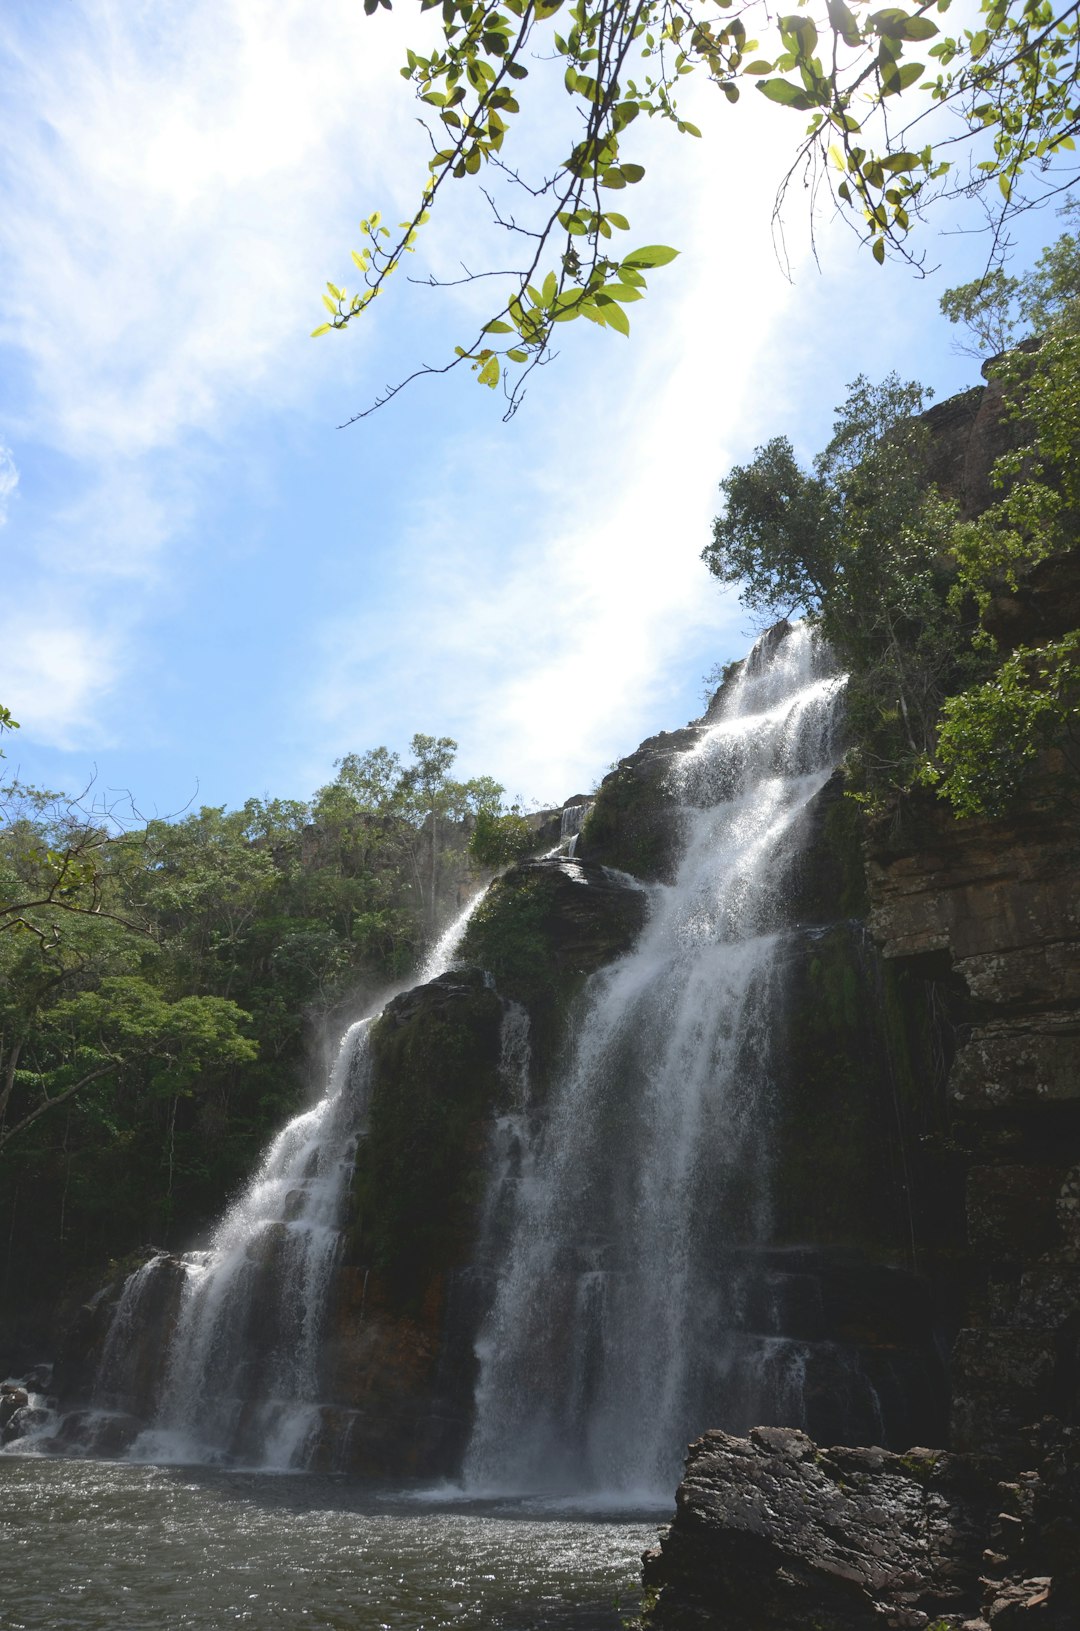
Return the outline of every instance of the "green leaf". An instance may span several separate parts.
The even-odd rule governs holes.
[[[758,81],[758,90],[772,101],[805,112],[814,106],[814,102],[803,89],[781,78]]]
[[[884,240],[879,237],[874,240],[871,247],[872,253],[876,261],[880,264],[884,264],[885,254],[885,247]]]
[[[858,22],[844,0],[827,0],[827,10],[830,23],[835,31],[849,47],[857,47],[861,42],[861,33]]]
[[[882,80],[884,95],[898,94],[916,82],[925,71],[925,65],[921,63],[909,63],[899,66],[892,62],[882,66]]]
[[[934,37],[940,32],[937,27],[928,17],[912,17],[905,26],[901,37],[906,40],[913,41],[919,41]]]
[[[328,323],[324,323],[311,332],[311,337],[317,337],[327,332],[331,329],[332,325]]]
[[[482,332],[485,334],[504,334],[514,332],[510,324],[499,320],[493,320],[484,326]]]
[[[641,270],[665,265],[677,258],[679,251],[664,245],[649,245],[638,249],[623,257],[622,265],[632,269]]]
[[[479,383],[486,385],[493,389],[497,386],[500,375],[500,366],[497,356],[491,355],[479,371],[478,378]]]
[[[597,306],[600,312],[601,321],[607,326],[614,328],[625,336],[629,335],[630,326],[628,317],[620,305],[613,300],[609,301],[602,295],[597,297]]]
[[[789,40],[793,45],[799,59],[808,60],[812,54],[818,38],[816,26],[808,16],[791,15],[779,19],[779,25],[786,44]]]
[[[640,181],[645,176],[645,170],[643,166],[635,163],[623,163],[621,166],[622,175],[627,183],[632,184]]]

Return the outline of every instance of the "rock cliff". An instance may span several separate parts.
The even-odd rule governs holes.
[[[859,987],[860,956],[841,955],[820,1023],[831,1034],[856,988],[875,1004],[882,1030],[866,1029],[862,1048],[883,1047],[897,1095],[893,1134],[874,1146],[874,1178],[907,1198],[912,1265],[926,1288],[946,1362],[948,1413],[932,1451],[820,1450],[803,1435],[756,1431],[745,1441],[710,1432],[691,1448],[675,1521],[659,1552],[646,1557],[650,1627],[759,1631],[892,1626],[912,1631],[1080,1625],[1080,854],[1074,811],[1055,785],[1053,768],[1030,807],[1007,821],[958,821],[929,799],[919,799],[861,834],[861,880],[834,859],[824,864],[834,898],[846,889],[874,976]],[[934,439],[935,478],[972,515],[990,501],[989,468],[1010,435],[995,385],[944,403],[927,416]],[[1042,563],[990,605],[985,623],[1002,647],[1049,638],[1080,625],[1080,551]],[[849,1149],[836,1168],[822,1140],[808,1151],[826,1196],[860,1178]],[[860,1217],[864,1247],[887,1251],[887,1236],[868,1204]],[[849,1096],[848,1123],[869,1113],[865,1079]],[[811,1178],[798,1205],[803,1219],[814,1217]]]

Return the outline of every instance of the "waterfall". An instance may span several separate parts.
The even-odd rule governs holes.
[[[770,1209],[771,1021],[783,931],[783,876],[798,815],[836,766],[842,681],[810,630],[798,627],[762,638],[730,688],[720,717],[677,762],[670,778],[682,819],[682,857],[674,884],[652,891],[651,915],[634,950],[592,978],[540,1129],[528,1141],[518,1136],[520,1172],[508,1201],[503,1170],[501,1206],[510,1210],[494,1302],[479,1339],[476,1423],[465,1464],[465,1484],[474,1490],[664,1493],[674,1486],[684,1444],[707,1422],[766,1420],[772,1407],[795,1412],[803,1356],[779,1338],[748,1366],[733,1340],[738,1277],[716,1272],[721,1257],[764,1240]]]
[[[345,1033],[322,1101],[289,1123],[272,1143],[250,1185],[223,1217],[206,1253],[190,1254],[156,1422],[136,1441],[131,1454],[137,1459],[207,1462],[227,1458],[273,1468],[304,1464],[306,1444],[319,1424],[321,1332],[328,1287],[340,1247],[340,1222],[366,1106],[369,1069],[367,1041],[371,1020],[360,1020]]]
[[[141,1312],[165,1270],[177,1271],[176,1260],[163,1255],[144,1264],[126,1283],[104,1344],[94,1392],[95,1409],[79,1426],[94,1445],[111,1410],[149,1392],[150,1424],[130,1445],[131,1459],[202,1463],[231,1462],[276,1469],[305,1466],[323,1422],[321,1352],[327,1299],[342,1243],[341,1229],[358,1140],[364,1135],[370,1074],[369,1035],[376,1014],[351,1024],[341,1041],[325,1093],[316,1105],[291,1120],[270,1144],[245,1192],[226,1211],[205,1251],[187,1253],[179,1266],[183,1281],[163,1369],[149,1387],[138,1382],[143,1365],[135,1337]],[[480,895],[474,897],[433,947],[419,972],[419,984],[432,980],[449,968]]]

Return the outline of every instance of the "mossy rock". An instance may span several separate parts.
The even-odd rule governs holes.
[[[908,1238],[906,1156],[899,1112],[897,1071],[882,1024],[876,955],[859,923],[843,922],[795,937],[784,973],[783,999],[777,1019],[780,1028],[777,1137],[774,1176],[777,1227],[782,1240],[848,1243],[902,1253]]]
[[[578,842],[577,856],[618,869],[644,881],[673,881],[681,846],[677,797],[668,782],[675,760],[699,741],[703,727],[690,726],[685,729],[652,737],[604,778]]]
[[[866,819],[859,805],[848,796],[845,774],[838,770],[809,803],[792,829],[792,849],[786,891],[791,922],[823,924],[843,919],[864,918],[870,910],[863,850]]]
[[[422,1296],[433,1275],[468,1259],[485,1178],[489,1121],[500,1099],[499,1057],[503,1004],[477,969],[447,975],[395,998],[372,1028],[369,1130],[358,1149],[354,1195],[355,1219],[349,1239],[349,1261],[374,1266],[384,1276],[389,1295],[404,1305]]]
[[[611,875],[600,865],[560,857],[522,862],[497,879],[470,922],[462,947],[462,955],[491,973],[500,995],[523,1004],[529,1012],[536,1087],[541,1089],[562,1041],[568,1010],[588,976],[632,947],[647,915],[647,893]]]

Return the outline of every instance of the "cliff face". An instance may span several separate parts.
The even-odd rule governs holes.
[[[1080,860],[1073,825],[1045,811],[1010,824],[957,823],[929,809],[916,836],[900,845],[876,841],[868,856],[872,931],[893,963],[942,958],[964,992],[966,1013],[947,1089],[955,1163],[953,1182],[963,1191],[970,1287],[953,1353],[951,1443],[958,1449],[1024,1456],[1023,1427],[1047,1413],[1077,1421],[1080,1349]]]
[[[712,1432],[692,1447],[675,1521],[659,1552],[646,1558],[650,1626],[778,1631],[801,1627],[1005,1628],[1080,1625],[1080,960],[1080,849],[1074,812],[1057,799],[1051,768],[1036,803],[1009,821],[960,823],[928,799],[861,836],[865,899],[857,914],[869,942],[898,1112],[892,1140],[876,1148],[874,1169],[885,1190],[897,1159],[909,1205],[913,1258],[925,1280],[947,1361],[949,1414],[934,1442],[950,1452],[821,1451],[799,1434],[753,1433],[747,1442]],[[1012,433],[992,385],[931,410],[936,480],[972,515],[990,502],[989,471]],[[1080,551],[1043,562],[990,606],[985,624],[1004,649],[1055,637],[1080,625]],[[851,1113],[866,1116],[867,1097],[854,1093]]]

